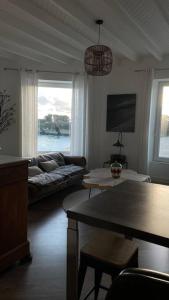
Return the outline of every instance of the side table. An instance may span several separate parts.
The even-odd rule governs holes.
[[[97,168],[99,169],[94,169],[89,172],[88,174],[84,175],[84,178],[82,183],[85,188],[89,189],[89,197],[90,199],[92,187],[101,190],[107,190],[127,180],[133,181],[146,182],[150,183],[151,179],[149,175],[141,174],[136,172],[136,171],[128,169],[123,169],[120,177],[115,179],[111,176],[110,168]]]

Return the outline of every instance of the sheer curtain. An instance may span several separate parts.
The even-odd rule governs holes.
[[[36,155],[37,149],[37,119],[38,121],[37,114],[37,107],[38,101],[37,103],[38,89],[38,81],[36,72],[31,72],[21,71],[21,108],[20,115],[21,113],[20,121],[21,119],[20,142],[20,153],[22,157],[31,157],[35,155]]]
[[[142,97],[141,102],[142,100],[142,104],[141,115],[142,117],[140,121],[140,133],[139,137],[138,154],[138,171],[141,173],[145,173],[145,174],[149,173],[149,147],[150,127],[150,110],[151,102],[152,96],[151,98],[152,88],[152,84],[154,76],[154,70],[152,69],[148,69],[143,73],[141,74],[143,82]]]
[[[71,121],[71,155],[84,155],[86,158],[88,155],[88,121],[87,123],[88,115],[87,117],[88,111],[88,80],[87,75],[76,74],[73,78],[72,104]]]

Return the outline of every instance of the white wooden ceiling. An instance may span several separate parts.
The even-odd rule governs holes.
[[[98,25],[95,24],[95,20],[100,18],[104,20],[104,24],[101,28],[101,42],[111,48],[114,56],[127,58],[131,60],[135,61],[140,57],[150,55],[158,60],[162,60],[165,55],[169,55],[169,0],[0,0],[0,58],[6,58],[10,60],[25,59],[42,64],[57,65],[67,65],[83,63],[84,52],[87,47],[98,42]]]

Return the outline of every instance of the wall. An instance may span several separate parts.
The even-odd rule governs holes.
[[[1,92],[4,88],[11,97],[11,103],[15,103],[16,114],[15,115],[15,123],[8,128],[8,130],[4,131],[0,136],[0,146],[2,149],[0,152],[2,154],[16,155],[16,157],[19,153],[19,117],[18,119],[19,111],[19,72],[15,71],[4,71],[1,67],[0,74],[0,90]]]
[[[116,139],[118,134],[106,132],[106,120],[107,98],[107,94],[124,93],[137,93],[136,117],[135,132],[133,133],[125,133],[123,139],[124,147],[123,152],[127,157],[130,169],[139,170],[140,146],[140,142],[143,136],[143,122],[145,102],[146,101],[145,92],[146,77],[144,72],[135,72],[135,70],[150,67],[160,68],[169,67],[169,59],[167,56],[163,61],[158,62],[149,57],[136,62],[130,62],[127,60],[116,61],[110,75],[102,77],[91,77],[90,88],[90,102],[91,100],[89,116],[90,114],[89,122],[91,137],[89,143],[92,149],[90,159],[90,167],[102,167],[104,161],[108,160],[111,154],[116,152],[116,148],[112,146]],[[15,155],[19,155],[19,93],[20,89],[19,80],[19,72],[15,71],[3,71],[3,67],[16,67],[7,61],[0,60],[0,89],[6,88],[12,99],[16,104],[16,123],[0,136],[0,145],[2,149],[1,153]],[[169,164],[157,163],[151,160],[150,167],[150,174],[156,181],[169,183]],[[32,68],[31,64],[26,66]],[[62,71],[61,69],[57,69],[57,71]],[[72,71],[70,67],[68,71]],[[153,137],[153,129],[151,134]],[[76,69],[72,69],[74,72]]]
[[[24,59],[25,60],[19,59],[18,62],[16,56],[16,61],[12,61],[7,59],[0,59],[0,91],[6,89],[8,94],[10,94],[12,102],[16,104],[15,124],[11,125],[8,130],[4,131],[0,136],[0,146],[3,150],[0,150],[0,154],[6,154],[10,155],[19,156],[20,152],[20,122],[19,118],[20,112],[19,114],[20,106],[20,72],[18,71],[21,69],[46,70],[50,70],[60,72],[77,72],[81,70],[81,66],[73,66],[59,64],[55,64],[52,66],[48,66],[32,62],[32,61]],[[52,73],[39,73],[39,77],[43,79],[57,79],[58,74]],[[19,70],[5,70],[5,72],[4,68],[15,68]],[[60,79],[60,74],[59,77]],[[65,79],[65,74],[64,77]]]
[[[93,136],[95,148],[93,155],[93,162],[92,167],[102,167],[104,161],[109,160],[111,154],[117,151],[113,145],[117,138],[117,133],[112,133],[106,132],[106,120],[107,98],[107,94],[130,93],[136,93],[137,97],[135,132],[133,133],[125,133],[123,139],[124,146],[123,152],[127,157],[129,168],[140,171],[139,162],[140,164],[140,145],[141,141],[144,137],[143,122],[145,111],[144,111],[147,99],[146,98],[145,91],[147,80],[145,72],[134,72],[138,69],[142,70],[146,68],[165,68],[169,67],[169,60],[167,56],[162,62],[158,62],[150,58],[148,58],[137,63],[133,63],[128,61],[123,61],[114,65],[110,75],[102,77],[95,77],[94,82],[94,112],[93,117],[94,123]],[[158,163],[154,162],[152,157],[151,157],[149,173],[154,181],[158,182],[169,183],[169,164],[163,163]],[[150,134],[154,135],[154,129]]]
[[[116,141],[118,135],[115,133],[106,132],[106,120],[107,98],[108,94],[132,93],[136,93],[137,97],[136,106],[136,112],[135,133],[123,133],[123,142],[125,146],[121,153],[126,154],[129,165],[129,168],[136,170],[138,169],[138,151],[140,128],[140,123],[142,107],[142,92],[144,85],[143,78],[140,77],[143,76],[134,72],[134,68],[127,65],[123,65],[121,66],[115,66],[112,71],[111,75],[103,77],[99,77],[95,78],[94,89],[94,93],[95,109],[94,114],[95,132],[94,136],[96,148],[95,158],[94,165],[102,167],[103,162],[109,159],[111,153],[116,153],[117,149],[111,145]]]

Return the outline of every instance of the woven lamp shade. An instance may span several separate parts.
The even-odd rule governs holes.
[[[110,73],[112,69],[112,59],[113,61],[112,53],[111,49],[108,47],[107,46],[98,44],[99,45],[94,45],[87,48],[85,52],[84,63],[87,74],[97,76],[102,76],[106,75]]]

